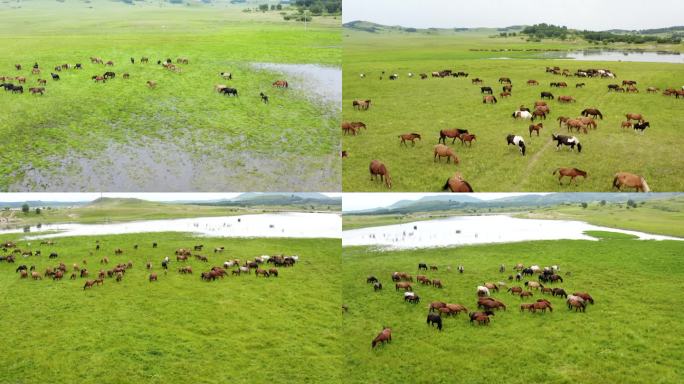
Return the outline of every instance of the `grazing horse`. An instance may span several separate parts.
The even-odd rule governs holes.
[[[511,93],[509,92],[502,92],[501,94],[500,92],[500,97],[503,98],[511,96]]]
[[[585,312],[586,308],[586,303],[583,301],[568,298],[567,302],[569,310],[570,309],[575,308],[575,312],[579,311],[584,312]]]
[[[437,144],[434,148],[434,152],[433,161],[441,161],[441,157],[447,157],[447,162],[448,164],[452,158],[455,164],[459,164],[459,160],[452,148],[449,147],[443,144]]]
[[[638,192],[650,192],[650,189],[645,179],[638,175],[625,172],[620,172],[615,174],[613,182],[612,187],[621,190],[621,187],[625,186],[627,187],[634,188]]]
[[[576,100],[574,97],[570,96],[559,96],[557,100],[562,103],[565,103],[576,102]]]
[[[603,119],[603,115],[602,114],[598,109],[594,108],[586,108],[588,109],[584,109],[581,113],[582,116],[589,117],[598,117],[602,120]]]
[[[554,176],[558,171],[559,177],[559,184],[562,185],[561,179],[566,176],[571,178],[569,184],[571,184],[574,180],[577,185],[575,178],[581,175],[585,180],[587,177],[587,172],[580,170],[576,168],[557,168],[553,173]]]
[[[47,85],[47,80],[43,79],[38,79],[37,81],[39,85]]]
[[[96,283],[96,281],[94,280],[87,280],[84,285],[83,288],[84,291],[87,288],[92,288]]]
[[[554,99],[554,95],[552,93],[548,92],[541,92],[540,95],[542,99]]]
[[[55,73],[51,73],[51,76],[53,80],[60,80],[60,76],[59,75]]]
[[[407,146],[406,141],[411,141],[413,146],[415,146],[415,140],[421,140],[421,135],[417,133],[409,133],[407,134],[403,134],[398,136],[401,140],[400,144],[405,144],[403,145]]]
[[[373,286],[374,290],[375,291],[382,290],[382,284],[378,282],[373,284],[375,285]]]
[[[546,111],[542,109],[535,109],[532,113],[532,114],[531,120],[533,121],[538,117],[543,118],[545,121],[546,117]]]
[[[539,85],[539,82],[536,80],[528,80],[527,83],[528,86],[534,86]]]
[[[643,135],[645,129],[648,127],[650,127],[650,123],[645,121],[644,121],[634,124],[634,129],[635,131],[640,130]]]
[[[33,94],[37,94],[44,95],[45,91],[45,88],[43,87],[31,87],[33,88],[29,88],[30,93]]]
[[[289,86],[288,82],[285,80],[277,80],[271,85],[277,88],[288,88]]]
[[[232,73],[228,72],[221,72],[220,71],[219,76],[226,80],[232,80]]]
[[[488,86],[483,86],[485,87],[481,87],[481,94],[487,94],[491,95],[493,92],[492,88]]]
[[[376,345],[381,344],[387,342],[387,343],[391,342],[392,338],[391,337],[391,329],[387,327],[383,327],[383,330],[373,339],[372,344],[372,348],[375,348]]]
[[[594,300],[593,299],[588,293],[584,292],[576,292],[572,295],[582,298],[585,302],[588,302],[592,304],[592,305],[594,304]]]
[[[631,128],[632,126],[632,122],[630,121],[624,121],[622,122],[621,123],[621,128]]]
[[[383,163],[378,160],[372,160],[369,166],[369,169],[371,177],[371,181],[374,181],[379,174],[380,178],[380,182],[384,181],[387,188],[391,189],[391,177],[387,168]]]
[[[484,96],[483,99],[482,103],[484,104],[488,103],[492,104],[496,104],[498,101],[495,96],[491,95],[486,95],[488,96]]]
[[[412,291],[412,284],[409,282],[399,282],[395,284],[395,290],[404,289],[402,290],[408,291]]]
[[[536,132],[538,137],[539,137],[540,130],[543,129],[543,123],[539,123],[535,125],[534,124],[530,125],[529,126],[529,131],[530,137],[532,137],[532,133],[535,132]]]
[[[151,273],[148,278],[149,282],[156,281],[158,280],[158,277],[156,273]]]
[[[568,296],[564,289],[560,288],[553,288],[552,292],[552,296],[556,296],[568,298],[566,297]]]
[[[429,313],[426,320],[426,324],[433,326],[436,324],[439,331],[443,330],[442,329],[442,320],[439,314]]]
[[[91,79],[95,81],[95,83],[100,82],[104,83],[106,82],[106,78],[104,76],[100,76],[96,75],[97,76],[93,76]]]
[[[511,116],[516,119],[520,118],[523,119],[532,119],[532,113],[528,110],[518,110],[514,112],[513,112]]]
[[[419,263],[418,265],[418,269],[421,270],[426,270],[426,272],[428,268],[426,263]]]
[[[356,100],[352,101],[353,109],[362,110],[368,110],[371,104],[371,99],[366,99],[368,100]]]
[[[576,83],[576,88],[583,88],[586,84],[584,83]]]
[[[547,307],[551,313],[552,311],[553,313],[553,309],[550,302],[544,299],[539,299],[537,302],[533,303],[533,307],[535,311],[540,310],[543,312],[546,312]]]
[[[628,121],[635,120],[639,122],[644,122],[644,119],[642,115],[640,114],[630,113],[628,113],[625,115]]]
[[[559,150],[563,144],[564,145],[568,146],[574,151],[576,145],[579,154],[583,148],[581,144],[577,138],[573,136],[572,137],[568,136],[552,134],[552,139],[557,142],[557,150]]]
[[[220,93],[227,96],[233,96],[238,97],[238,90],[234,88],[226,87],[227,88],[220,89],[219,92]]]
[[[472,146],[472,142],[476,140],[476,135],[472,134],[462,134],[458,136],[463,146],[465,142],[468,142],[470,147]]]
[[[521,136],[517,136],[512,134],[508,134],[506,140],[507,138],[507,144],[510,145],[512,144],[519,147],[519,150],[522,156],[525,156],[526,151],[526,147],[524,141],[524,140]]]
[[[440,137],[438,141],[438,143],[442,143],[446,144],[446,138],[453,138],[452,143],[453,144],[457,138],[460,138],[460,135],[469,133],[468,132],[468,130],[464,129],[447,129],[443,130],[440,130]]]
[[[260,92],[260,96],[262,101],[264,104],[268,104],[269,103],[269,99],[267,95],[266,95],[262,92]]]
[[[148,80],[146,83],[149,88],[152,89],[156,88],[157,84],[157,82],[156,81]]]

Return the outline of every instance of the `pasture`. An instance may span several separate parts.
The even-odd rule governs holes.
[[[340,239],[237,239],[198,237],[174,233],[57,238],[54,245],[42,245],[36,240],[29,243],[15,236],[2,235],[0,241],[16,241],[20,249],[42,250],[42,256],[18,257],[15,263],[0,262],[0,321],[3,325],[3,342],[0,348],[5,360],[0,368],[0,382],[49,383],[95,382],[110,383],[184,383],[233,382],[240,383],[289,382],[338,382],[342,358],[339,339]],[[255,277],[255,273],[227,276],[216,281],[202,281],[199,274],[232,259],[253,260],[257,255],[299,255],[299,261],[292,267],[278,267],[278,277]],[[62,261],[68,268],[61,282],[45,277],[39,280],[23,279],[15,271],[20,264],[35,265],[40,275]],[[84,281],[97,278],[99,269],[108,270],[128,261],[133,263],[120,282],[105,277],[104,284],[83,290]],[[207,256],[208,263],[191,256],[189,261],[176,261],[175,250],[203,244],[203,250],[191,253]],[[73,264],[89,269],[89,277],[69,280]],[[166,255],[171,259],[167,273],[159,265]],[[180,274],[176,269],[188,266],[193,269],[193,274]],[[158,281],[148,282],[150,272],[158,273]],[[58,253],[58,258],[47,258],[52,251]],[[225,247],[224,252],[213,252],[215,247]],[[114,255],[115,248],[121,248],[124,254]],[[152,271],[147,271],[145,264],[152,262]],[[99,263],[106,255],[110,264]],[[95,251],[97,239],[102,249]],[[273,264],[263,264],[266,269],[273,268]]]
[[[4,112],[0,118],[0,133],[4,138],[0,169],[5,176],[0,183],[0,190],[21,191],[91,190],[146,191],[283,190],[338,190],[340,182],[338,123],[340,113],[337,105],[322,101],[325,91],[309,72],[264,67],[268,64],[313,64],[326,68],[339,68],[341,58],[339,18],[316,17],[305,31],[301,23],[285,22],[278,13],[245,13],[242,6],[221,4],[159,7],[156,2],[137,2],[134,7],[117,2],[60,2],[41,0],[29,2],[0,4],[0,42],[4,53],[0,59],[0,74],[6,82],[24,86],[24,93],[0,92]],[[239,97],[220,94],[214,90],[219,83],[238,90]],[[44,94],[30,94],[29,88],[39,86],[38,79],[47,80]],[[103,83],[91,79],[110,71],[117,75]],[[81,63],[83,69],[54,70],[56,66]],[[157,62],[170,59],[176,70],[168,70]],[[98,57],[114,66],[91,63],[90,57]],[[287,80],[289,89],[271,85],[278,80]],[[222,71],[232,73],[232,81],[219,76]],[[31,74],[34,63],[39,64],[40,74]],[[17,84],[16,76],[26,77],[26,84]],[[268,103],[263,103],[260,92],[268,96]],[[141,57],[149,57],[149,63],[140,63]],[[147,85],[148,80],[157,83],[153,89]],[[61,79],[53,80],[50,73],[56,73]],[[187,64],[176,61],[187,57]]]
[[[678,153],[684,142],[681,132],[683,98],[662,95],[662,91],[670,87],[680,89],[684,82],[684,67],[680,64],[583,61],[539,59],[537,50],[552,49],[568,50],[585,48],[588,44],[576,41],[528,43],[516,38],[487,39],[487,32],[435,33],[404,33],[390,32],[370,33],[344,29],[343,122],[364,122],[368,129],[360,129],[357,135],[341,133],[343,150],[349,155],[343,161],[343,191],[388,191],[387,187],[378,181],[371,181],[368,166],[375,158],[385,164],[392,178],[392,191],[440,191],[448,178],[459,171],[476,192],[514,191],[610,191],[614,175],[622,170],[643,176],[653,191],[677,191],[684,188],[682,169],[684,161]],[[460,162],[457,166],[443,158],[439,164],[433,160],[433,150],[440,136],[440,129],[465,129],[477,136],[471,146],[447,139],[446,144],[453,149]],[[603,114],[596,129],[589,128],[587,134],[559,127],[558,116],[577,118],[583,109],[597,107]],[[515,119],[511,116],[521,105],[534,110],[534,104],[546,90],[554,95],[554,100],[546,100],[550,109],[547,119],[534,121]],[[617,75],[617,79],[564,76],[545,72],[546,67],[557,66],[573,74],[579,69],[608,69]],[[552,172],[561,167],[577,168],[589,173],[587,179],[577,178],[577,185],[568,185],[570,178],[564,178],[562,186]],[[566,147],[557,151],[551,133],[576,136],[583,146],[581,154]],[[641,113],[651,126],[642,133],[621,126],[627,113]],[[636,80],[639,93],[608,92],[608,84],[621,84],[623,80]],[[522,136],[526,144],[526,153],[523,157],[514,145],[507,145],[506,137],[510,134]],[[446,70],[468,72],[468,77],[432,77],[432,72]],[[503,85],[497,81],[501,77],[510,77],[513,87],[510,97],[500,97]],[[498,103],[483,104],[482,85],[491,87]],[[419,133],[422,139],[402,146],[399,134]],[[369,109],[353,109],[352,104],[356,99],[372,101]],[[531,137],[528,126],[542,122],[544,127]],[[573,96],[576,102],[560,103],[557,96]],[[568,88],[550,87],[550,82],[567,82]],[[472,85],[473,78],[481,78],[484,84]],[[658,87],[660,91],[648,94],[647,87]],[[527,85],[527,80],[537,80],[540,85]],[[681,51],[682,46],[669,46],[665,48]],[[420,80],[420,73],[428,74],[428,79]],[[398,74],[397,80],[389,80],[390,74]],[[576,83],[586,83],[582,88],[576,88]]]
[[[683,298],[681,292],[671,289],[681,280],[684,267],[679,256],[684,250],[682,243],[674,241],[636,241],[628,236],[597,232],[591,234],[601,241],[543,241],[451,248],[422,249],[406,251],[378,251],[367,248],[343,248],[343,301],[349,308],[343,319],[343,348],[349,383],[384,382],[404,382],[411,378],[424,382],[597,383],[639,383],[643,382],[678,383],[683,372],[684,345],[676,335],[684,331],[683,324],[675,313]],[[489,325],[470,325],[467,313],[444,318],[441,332],[425,323],[429,304],[433,301],[462,304],[470,311],[476,311],[476,287],[486,282],[504,281],[509,287],[524,285],[507,279],[516,263],[545,266],[558,265],[564,281],[546,286],[565,288],[566,292],[585,291],[592,295],[596,304],[588,304],[585,313],[568,310],[564,299],[532,290],[534,297],[522,299],[505,291],[506,287],[491,295],[507,304],[507,311],[497,310]],[[418,304],[404,303],[402,291],[396,291],[390,276],[394,271],[403,271],[413,275],[422,274],[442,280],[442,289],[414,283],[414,287],[421,300]],[[543,313],[520,312],[520,303],[532,303],[541,298],[549,299],[554,311]],[[371,342],[384,326],[392,328],[392,341],[371,349]],[[365,278],[375,275],[383,285],[383,290],[375,292]],[[438,266],[438,271],[418,271],[418,262]],[[457,272],[456,265],[464,265],[463,275]],[[504,273],[499,272],[499,264],[507,266]],[[538,281],[536,275],[522,280]]]

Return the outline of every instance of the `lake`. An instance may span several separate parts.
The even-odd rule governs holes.
[[[643,240],[683,240],[679,238],[597,226],[579,221],[522,219],[501,215],[490,215],[486,216],[461,216],[402,224],[358,229],[342,231],[342,246],[376,246],[387,249],[401,249],[456,246],[492,243],[501,243],[540,240],[575,239],[580,240],[599,240],[584,233],[586,231],[608,231],[634,235]]]
[[[591,49],[589,50],[567,51],[558,51],[546,52],[541,55],[541,58],[548,59],[572,59],[582,61],[617,61],[673,63],[684,64],[684,56],[677,52],[663,51],[652,52],[654,51],[627,51],[600,49]]]
[[[74,236],[99,236],[121,234],[161,232],[170,232],[193,233],[199,236],[222,237],[256,237],[273,238],[277,237],[298,238],[340,238],[341,224],[341,218],[339,214],[323,213],[281,213],[277,214],[261,214],[219,217],[204,217],[166,220],[153,220],[103,224],[76,224],[72,223],[54,224],[44,224],[39,228],[33,225],[25,236],[27,240]],[[0,234],[23,233],[23,229],[0,230]],[[44,234],[40,232],[51,232]]]

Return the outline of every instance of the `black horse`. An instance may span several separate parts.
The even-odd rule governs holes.
[[[526,147],[523,139],[521,136],[517,136],[512,134],[508,134],[510,135],[507,135],[507,144],[510,145],[512,144],[519,147],[520,152],[522,156],[525,156],[526,151]]]
[[[58,256],[59,255],[55,252],[51,252],[53,253],[50,253],[49,258],[51,259],[53,258],[57,258]]]
[[[23,86],[19,86],[21,85],[17,86],[12,86],[11,90],[13,94],[14,93],[22,93],[23,95]]]
[[[483,87],[481,87],[481,94],[493,94],[493,91],[491,87],[487,86]]]
[[[116,74],[114,72],[108,71],[110,72],[105,72],[103,76],[106,79],[111,79],[115,78]]]
[[[639,130],[643,133],[646,128],[651,126],[649,122],[642,122],[644,123],[636,122],[633,127],[635,131],[638,130]]]
[[[53,80],[60,80],[60,79],[59,75],[55,73],[51,73],[51,76]]]
[[[260,94],[261,99],[263,103],[267,104],[269,103],[269,99],[267,95],[265,95],[262,91]]]
[[[548,92],[541,92],[541,98],[544,99],[554,99],[554,97],[552,93]]]
[[[521,275],[524,276],[529,275],[533,275],[534,273],[534,271],[530,268],[525,268],[521,271]]]
[[[375,283],[373,287],[374,287],[374,291],[382,290],[382,284],[380,282],[376,282],[378,283]]]
[[[568,295],[567,294],[565,290],[561,288],[553,288],[552,292],[552,296],[557,296],[567,298]]]
[[[562,144],[568,146],[573,150],[577,147],[578,153],[581,153],[582,148],[581,144],[577,138],[573,136],[572,137],[568,136],[552,134],[552,138],[557,142],[557,150],[559,150]]]
[[[598,109],[594,108],[586,108],[588,109],[584,109],[581,113],[582,116],[589,117],[598,117],[602,120],[603,119],[603,115],[602,114]]]
[[[369,276],[366,281],[368,283],[377,283],[378,281],[378,279],[374,276]]]
[[[23,265],[19,265],[16,270],[15,273],[23,270],[28,270],[28,267],[27,266],[22,264]]]
[[[428,268],[426,264],[427,263],[419,263],[418,265],[418,269],[421,270],[427,270]]]
[[[431,313],[427,315],[426,325],[427,324],[433,326],[436,324],[439,330],[441,331],[442,329],[442,321],[441,317],[437,314],[433,313]]]
[[[238,96],[238,90],[234,88],[230,88],[226,87],[228,88],[221,88],[219,92],[225,95],[230,96]]]

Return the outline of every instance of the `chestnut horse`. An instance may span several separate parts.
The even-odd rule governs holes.
[[[452,158],[457,165],[459,160],[452,148],[442,144],[439,144],[434,147],[434,152],[433,161],[441,161],[441,157],[447,157],[447,163],[449,163]]]
[[[587,177],[587,172],[580,170],[576,168],[557,168],[553,173],[554,176],[558,171],[559,177],[559,184],[563,185],[561,181],[563,177],[570,177],[571,179],[569,183],[570,185],[574,180],[577,185],[575,178],[581,175],[585,180]]]
[[[476,139],[476,135],[472,134],[462,134],[458,136],[463,146],[465,142],[468,142],[470,147],[471,145],[472,147],[472,141],[475,141]]]
[[[381,344],[387,342],[391,342],[391,329],[387,327],[383,327],[383,330],[373,339],[372,343],[372,347],[373,349],[376,345]]]
[[[448,129],[440,130],[440,137],[438,141],[438,143],[442,143],[446,144],[446,138],[453,138],[452,143],[453,144],[457,138],[460,138],[460,135],[469,133],[468,132],[468,130],[464,129],[459,129],[455,128],[457,129]]]
[[[417,133],[409,133],[407,134],[402,134],[398,136],[401,140],[400,144],[404,144],[406,147],[406,141],[411,141],[413,146],[415,146],[415,140],[421,140],[421,135]]]
[[[635,188],[637,192],[650,192],[650,189],[645,179],[638,175],[625,172],[620,172],[615,174],[613,182],[612,187],[617,188],[619,191],[624,186],[632,188]]]
[[[628,113],[625,115],[628,121],[635,120],[641,122],[645,121],[644,120],[643,116],[640,114],[630,113]]]
[[[535,132],[537,133],[537,136],[539,136],[540,131],[543,127],[543,123],[541,123],[534,125],[536,124],[529,125],[529,131],[530,137],[532,137],[532,133]]]
[[[391,177],[387,168],[383,163],[378,160],[372,160],[369,166],[369,169],[371,177],[371,181],[376,180],[376,176],[380,174],[380,181],[384,181],[387,188],[391,189]]]
[[[288,82],[284,80],[277,80],[271,85],[278,88],[288,88],[289,86]]]
[[[443,191],[448,189],[452,192],[474,192],[473,189],[469,183],[463,179],[461,174],[458,171],[456,174],[448,179],[442,189]]]
[[[354,109],[363,110],[368,110],[371,104],[371,100],[369,99],[365,100],[355,100],[352,102],[353,106]]]

